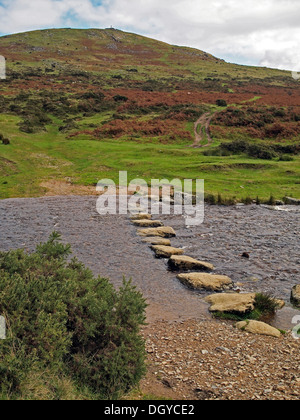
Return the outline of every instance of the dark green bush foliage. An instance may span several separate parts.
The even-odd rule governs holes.
[[[226,107],[227,105],[227,104],[226,100],[220,99],[219,98],[216,102],[216,105],[220,107]]]
[[[113,99],[114,99],[115,102],[126,102],[128,101],[128,97],[120,95],[115,95]]]
[[[17,399],[22,391],[22,385],[28,376],[37,371],[51,383],[51,378],[66,375],[78,384],[87,388],[99,398],[117,398],[139,382],[145,371],[145,354],[144,343],[140,335],[140,327],[145,323],[145,300],[130,282],[125,282],[120,290],[116,291],[108,280],[94,277],[92,272],[75,259],[67,260],[71,252],[70,246],[61,244],[58,233],[53,233],[47,243],[39,245],[35,253],[28,255],[22,250],[0,253],[0,312],[7,320],[7,339],[0,341],[0,395]]]
[[[286,156],[289,154],[298,154],[300,151],[300,144],[287,145],[277,144],[273,144],[253,143],[246,140],[240,139],[242,140],[236,140],[229,142],[223,143],[218,147],[204,152],[204,155],[211,156],[223,156],[245,154],[249,157],[260,159],[268,160],[285,155],[284,160],[291,160]]]
[[[10,140],[8,138],[4,137],[4,135],[0,133],[0,142],[4,145],[8,145],[10,144]]]

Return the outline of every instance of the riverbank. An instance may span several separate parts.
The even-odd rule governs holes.
[[[148,364],[148,374],[141,384],[141,392],[135,396],[148,395],[177,400],[299,400],[300,394],[300,377],[299,368],[300,362],[299,341],[288,334],[279,339],[263,336],[259,336],[238,331],[233,324],[214,321],[207,321],[199,322],[190,320],[175,323],[159,322],[149,326],[145,331],[145,336],[147,340]]]
[[[149,325],[144,330],[147,346],[149,367],[147,377],[141,383],[141,394],[176,399],[299,399],[299,340],[295,340],[289,333],[278,339],[247,334],[234,328],[232,323],[213,321],[208,311],[208,305],[204,300],[208,293],[199,293],[188,289],[177,280],[176,275],[168,270],[167,261],[155,258],[151,249],[137,234],[137,230],[127,216],[100,216],[96,210],[96,197],[71,196],[34,199],[12,199],[0,201],[0,250],[5,251],[14,248],[24,248],[31,252],[38,243],[46,240],[53,230],[61,232],[64,243],[70,243],[74,254],[96,274],[109,278],[116,288],[121,285],[123,277],[132,278],[135,285],[145,296],[149,304],[147,315]],[[186,254],[214,264],[216,274],[229,275],[241,292],[271,292],[286,302],[286,308],[280,311],[272,324],[284,330],[293,329],[292,318],[300,313],[289,304],[291,288],[300,283],[299,272],[299,207],[290,207],[285,211],[258,206],[206,206],[203,226],[187,227],[183,216],[160,216],[163,223],[174,228],[177,235],[172,241],[172,245],[185,250]],[[244,258],[242,253],[247,253],[250,258]]]

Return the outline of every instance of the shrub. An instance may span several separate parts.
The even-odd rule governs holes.
[[[286,162],[290,162],[294,160],[294,158],[292,156],[288,155],[281,155],[279,159],[279,161]]]
[[[94,277],[92,272],[75,259],[67,262],[71,246],[61,244],[59,234],[53,233],[47,243],[39,245],[34,253],[29,255],[22,250],[0,253],[0,314],[6,318],[8,328],[6,340],[0,341],[0,397],[4,395],[12,398],[29,397],[21,394],[28,376],[44,376],[50,390],[54,380],[64,376],[86,388],[100,398],[116,398],[138,383],[145,371],[145,356],[144,343],[139,333],[140,327],[145,321],[145,300],[130,282],[125,282],[120,290],[116,291],[108,280]]]
[[[230,152],[234,154],[243,153],[247,152],[249,145],[249,144],[247,141],[243,140],[237,140],[232,142],[226,143],[222,143],[220,147],[222,149],[226,151]]]
[[[8,145],[10,144],[10,140],[7,138],[5,138],[0,132],[0,141],[1,141],[3,145]]]
[[[220,99],[219,98],[216,102],[216,105],[220,107],[227,107],[227,103],[226,100]]]
[[[247,153],[249,157],[253,157],[255,158],[267,160],[272,160],[275,156],[276,158],[276,154],[272,148],[264,145],[258,144],[250,144],[248,148]]]
[[[256,294],[255,303],[255,307],[256,311],[260,312],[260,317],[274,315],[279,308],[279,305],[277,300],[269,294],[258,293]]]
[[[128,101],[128,97],[120,95],[115,95],[113,99],[114,99],[115,102],[126,102]]]
[[[211,205],[216,205],[217,203],[217,199],[216,199],[215,195],[211,194],[206,194],[205,197],[205,202]]]
[[[275,206],[276,204],[276,200],[274,196],[272,194],[267,202],[268,205]]]

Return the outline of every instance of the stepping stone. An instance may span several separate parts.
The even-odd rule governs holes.
[[[210,311],[211,312],[239,313],[244,314],[249,311],[254,310],[254,305],[256,297],[255,293],[242,294],[236,293],[226,293],[222,294],[217,294],[209,296],[204,300],[211,304]]]
[[[169,246],[156,245],[152,245],[151,248],[155,253],[157,258],[169,258],[173,255],[182,255],[184,252],[184,250],[176,248]]]
[[[284,308],[286,304],[284,300],[276,299],[274,299],[278,306],[278,309],[282,309]]]
[[[145,219],[143,220],[134,220],[133,223],[135,226],[140,227],[162,227],[163,225],[163,223],[161,221],[157,220],[151,220]]]
[[[172,256],[169,261],[169,266],[172,270],[177,271],[183,270],[184,271],[194,270],[199,271],[210,271],[214,270],[214,266],[211,264],[205,262],[199,261],[193,258],[186,256]]]
[[[151,237],[143,240],[144,243],[147,243],[153,245],[171,246],[171,241],[168,239],[166,239],[158,237],[155,237],[151,238]]]
[[[236,328],[249,333],[263,335],[279,338],[281,337],[281,332],[277,329],[265,323],[257,321],[251,320],[247,321],[243,321],[236,324]]]
[[[233,282],[229,277],[225,276],[217,275],[213,275],[201,273],[189,273],[185,274],[179,274],[177,277],[182,283],[191,288],[196,290],[200,290],[204,289],[205,290],[218,291],[227,290],[233,287]]]
[[[157,237],[168,238],[175,237],[176,235],[175,231],[170,227],[160,227],[156,228],[142,229],[138,230],[138,234],[141,236],[146,237],[153,237],[153,236]]]
[[[295,306],[300,307],[300,285],[297,285],[293,287],[291,295],[291,301]]]
[[[152,215],[145,213],[141,213],[131,216],[131,220],[133,221],[140,220],[151,220],[152,216]]]

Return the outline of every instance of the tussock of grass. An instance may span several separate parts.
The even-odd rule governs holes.
[[[276,311],[279,309],[279,305],[277,299],[268,294],[258,293],[257,292],[254,304],[254,310],[247,312],[243,315],[235,313],[215,312],[213,315],[214,318],[218,319],[238,321],[253,320],[259,321],[263,321],[275,315]]]

